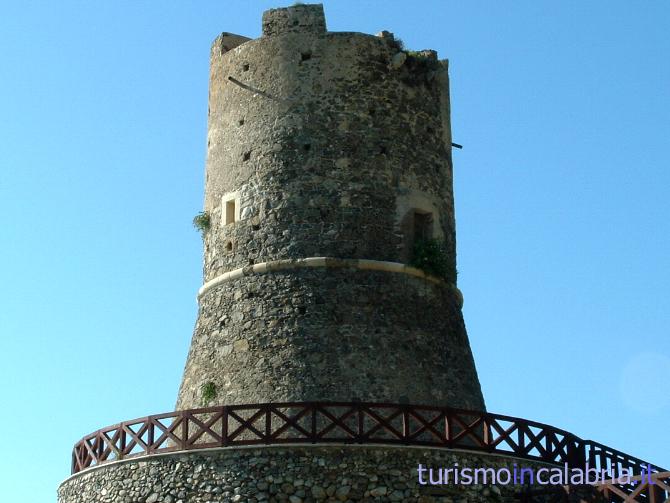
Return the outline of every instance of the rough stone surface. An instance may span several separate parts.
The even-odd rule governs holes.
[[[436,235],[446,238],[453,251],[454,233],[447,62],[438,63],[440,77],[430,84],[413,82],[408,67],[393,71],[387,68],[397,50],[380,37],[348,33],[290,33],[248,41],[222,54],[220,42],[212,52],[205,210],[211,215],[211,231],[206,235],[204,274],[206,281],[224,272],[256,262],[314,256],[405,261],[407,240],[397,208],[414,195],[435,207]],[[238,191],[243,219],[234,224],[221,225],[221,196]],[[230,81],[230,76],[245,87]]]
[[[59,487],[58,503],[188,503],[237,501],[250,502],[388,501],[439,502],[514,502],[514,492],[521,490],[522,486],[506,485],[419,485],[417,469],[419,464],[429,468],[453,468],[456,462],[460,467],[485,468],[512,468],[514,463],[530,467],[533,463],[491,456],[456,453],[445,450],[372,447],[309,447],[217,450],[206,453],[180,453],[137,460],[130,460],[84,472],[69,479]]]
[[[455,241],[447,64],[430,51],[402,56],[403,64],[389,67],[400,49],[392,37],[326,32],[322,6],[300,5],[266,12],[263,18],[263,37],[251,41],[228,33],[216,40],[211,55],[208,144],[205,205],[211,224],[204,237],[204,281],[209,281],[227,272],[263,262],[321,256],[406,263],[414,236],[410,223],[416,209],[433,213],[433,236],[445,239],[455,269]],[[203,406],[202,386],[213,382],[216,392],[206,405],[294,400],[363,400],[423,403],[485,409],[458,301],[452,287],[392,273],[343,269],[315,269],[244,276],[221,285],[201,297],[199,314],[177,402],[178,410]],[[235,198],[239,220],[225,225],[227,196]]]
[[[326,32],[326,24],[322,4],[317,4],[307,5],[297,4],[290,8],[286,8],[270,9],[263,14],[262,25],[264,36],[278,35],[286,33],[303,33],[312,31],[318,33]]]
[[[179,408],[202,406],[201,389],[204,382],[215,382],[218,397],[210,403],[227,404],[319,400],[406,402],[450,404],[464,408],[480,408],[481,400],[472,357],[459,309],[459,299],[452,289],[405,275],[374,271],[306,269],[247,277],[221,285],[203,297],[180,394]]]

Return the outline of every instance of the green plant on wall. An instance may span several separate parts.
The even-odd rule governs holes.
[[[432,71],[437,71],[439,68],[439,64],[438,60],[422,51],[406,51],[407,55],[407,64],[416,71],[421,71],[425,72]]]
[[[199,231],[203,237],[210,227],[210,218],[209,214],[205,211],[201,212],[193,218],[193,224],[195,228]]]
[[[403,51],[404,49],[404,43],[402,39],[396,37],[392,40],[391,44],[395,49],[399,51]]]
[[[201,397],[202,405],[205,406],[211,401],[215,399],[217,395],[217,391],[215,383],[211,381],[202,384],[201,389]]]
[[[454,260],[449,251],[445,241],[436,239],[424,239],[417,240],[414,246],[410,265],[422,270],[427,274],[441,278],[450,283],[456,284],[456,270],[454,266]]]

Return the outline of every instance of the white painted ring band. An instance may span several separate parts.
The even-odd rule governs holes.
[[[232,270],[222,274],[208,281],[199,289],[197,297],[201,298],[211,290],[225,283],[247,276],[264,274],[274,272],[306,268],[348,268],[362,270],[369,270],[404,274],[420,278],[436,284],[447,284],[444,280],[427,274],[421,270],[401,263],[363,259],[344,259],[329,257],[309,257],[300,259],[287,259],[264,262]],[[452,285],[460,299],[460,303],[462,307],[462,294],[456,287]]]

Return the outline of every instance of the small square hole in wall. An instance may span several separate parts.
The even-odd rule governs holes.
[[[235,223],[236,207],[236,203],[235,199],[225,201],[225,224]]]

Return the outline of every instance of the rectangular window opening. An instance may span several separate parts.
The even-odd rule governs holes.
[[[414,212],[414,220],[413,224],[414,236],[414,241],[425,240],[431,239],[433,236],[433,222],[432,213],[428,212]]]
[[[225,201],[225,225],[235,222],[236,208],[236,203],[235,199]]]

